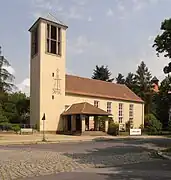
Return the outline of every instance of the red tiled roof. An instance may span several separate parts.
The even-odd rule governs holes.
[[[78,114],[87,115],[85,114],[93,115],[97,115],[106,116],[111,115],[105,111],[90,104],[86,102],[81,102],[83,103],[77,103],[70,106],[72,107],[69,107],[66,111],[61,114],[64,115],[71,115]]]
[[[121,100],[137,102],[143,103],[143,100],[139,97],[126,86],[124,85],[108,82],[86,78],[70,75],[66,75],[66,90],[65,92],[69,94],[73,94],[80,95],[96,97],[103,98],[111,99],[116,100]]]

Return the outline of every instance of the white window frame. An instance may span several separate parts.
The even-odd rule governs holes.
[[[99,108],[99,101],[98,100],[94,100],[94,106],[98,108]]]
[[[112,102],[107,102],[107,112],[110,113],[112,112]]]
[[[130,124],[133,124],[134,116],[134,104],[129,104],[129,118]]]
[[[123,103],[119,103],[118,114],[118,118],[119,124],[122,124],[123,122]]]
[[[47,24],[47,28],[45,29],[47,29],[46,38],[46,52],[51,54],[55,54],[56,55],[61,56],[62,52],[62,39],[61,41],[62,37],[62,29],[61,27],[57,27],[57,26],[51,24]],[[56,39],[52,39],[51,36],[51,28],[53,25],[56,29]],[[51,50],[51,41],[55,42],[56,44],[56,53],[52,53]],[[49,34],[48,31],[48,25],[49,27]],[[60,36],[59,34],[60,32]]]

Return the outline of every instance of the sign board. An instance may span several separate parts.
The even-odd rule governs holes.
[[[33,133],[33,129],[31,128],[22,128],[20,129],[21,133]]]
[[[138,136],[136,135],[140,136],[142,134],[141,129],[130,129],[130,136]]]

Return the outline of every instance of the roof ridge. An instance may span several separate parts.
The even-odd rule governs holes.
[[[81,111],[83,114],[86,104],[86,102],[83,102],[83,106],[84,105]]]
[[[48,13],[46,18],[49,18],[50,15],[55,21],[60,23],[62,25],[66,26],[64,22],[58,19],[56,16],[49,12],[50,13]]]
[[[144,101],[135,93],[127,86],[124,84],[118,84],[111,82],[107,82],[100,80],[92,79],[84,77],[82,77],[74,75],[70,75],[66,74],[66,88],[65,92],[67,93],[83,95],[88,96],[98,97],[103,98],[107,98],[121,100],[131,101],[135,102],[139,102],[143,103]]]

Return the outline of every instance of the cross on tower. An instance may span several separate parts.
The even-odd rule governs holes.
[[[60,80],[61,80],[59,77],[59,69],[56,70],[56,75],[54,79],[54,83],[53,94],[61,94],[60,84]]]

